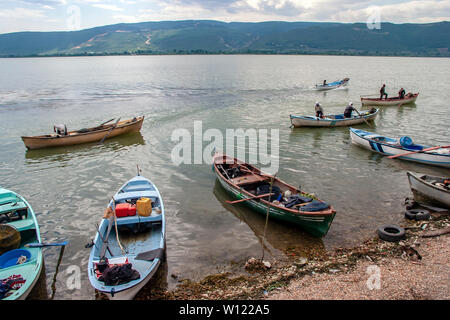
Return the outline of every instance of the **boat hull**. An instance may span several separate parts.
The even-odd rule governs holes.
[[[0,211],[7,206],[8,197],[10,199],[16,198],[17,203],[23,203],[26,207],[28,211],[28,215],[26,219],[13,222],[8,222],[7,224],[11,225],[17,229],[21,233],[27,233],[28,235],[26,243],[22,242],[18,249],[27,250],[31,255],[28,262],[22,264],[0,269],[0,279],[4,279],[14,275],[20,275],[26,282],[17,290],[12,291],[10,295],[1,300],[25,300],[36,284],[42,271],[43,263],[43,255],[42,248],[35,247],[31,248],[27,248],[23,245],[27,243],[40,243],[41,241],[40,232],[34,211],[28,202],[23,197],[16,193],[5,189],[0,188]],[[30,232],[34,235],[29,237]]]
[[[423,179],[427,176],[418,176],[410,172],[407,172],[408,180],[415,199],[418,202],[424,202],[436,205],[443,206],[450,209],[450,190],[446,190],[438,187]],[[434,178],[443,180],[443,178],[437,177],[429,177]]]
[[[141,128],[145,117],[140,117],[134,122],[127,123],[126,121],[120,123],[108,134],[110,127],[106,127],[105,129],[93,132],[81,133],[70,133],[66,136],[59,136],[53,135],[51,136],[21,137],[26,147],[31,150],[45,148],[66,146],[97,142],[101,141],[108,133],[107,139],[129,133],[138,132]]]
[[[361,102],[363,106],[395,106],[415,103],[416,100],[418,96],[418,93],[411,96],[413,97],[402,99],[394,99],[390,98],[386,99],[373,98],[361,97]]]
[[[362,117],[356,116],[356,117],[341,119],[326,119],[322,119],[317,117],[307,116],[298,116],[292,115],[290,116],[291,124],[295,127],[335,127],[357,125],[363,123],[367,121],[374,121],[378,113],[378,109],[375,113],[367,115],[363,115]]]
[[[377,142],[369,138],[364,137],[359,133],[361,132],[369,134],[371,132],[366,132],[361,130],[350,128],[350,132],[352,143],[368,150],[389,156],[410,153],[412,150],[405,149],[399,146],[390,145],[386,143]],[[398,159],[416,162],[424,164],[433,165],[443,167],[450,168],[450,153],[442,154],[435,152],[420,152],[403,156],[396,158]],[[372,136],[378,136],[380,135],[372,134]]]

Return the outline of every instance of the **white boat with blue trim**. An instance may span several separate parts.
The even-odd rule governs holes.
[[[157,188],[150,180],[138,175],[122,186],[110,202],[96,234],[90,254],[88,266],[88,274],[91,285],[98,291],[106,295],[109,299],[126,300],[131,300],[156,272],[165,254],[165,220],[163,200]],[[148,205],[139,207],[143,203]]]
[[[302,116],[290,115],[290,119],[291,123],[294,127],[334,127],[355,125],[363,123],[367,121],[374,121],[379,111],[378,109],[372,109],[365,112],[360,112],[360,114],[355,114],[351,117],[348,118],[344,117],[344,114],[338,114],[326,115],[322,118],[314,116]]]
[[[339,88],[343,88],[347,86],[349,82],[350,79],[348,78],[344,78],[344,79],[332,82],[333,83],[317,84],[315,85],[315,89],[318,90],[322,91],[325,90],[330,90]]]
[[[383,136],[375,133],[353,128],[350,128],[350,134],[352,141],[352,143],[372,151],[389,156],[396,156],[400,159],[417,162],[425,164],[450,168],[450,149],[448,146],[442,147],[431,147],[412,143],[412,139],[406,136],[396,139]],[[428,151],[426,149],[434,149]]]

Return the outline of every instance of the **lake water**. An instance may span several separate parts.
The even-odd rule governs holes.
[[[408,92],[420,92],[417,104],[383,108],[376,120],[376,132],[394,137],[409,135],[415,142],[430,145],[449,144],[450,91],[449,89],[450,59],[382,57],[288,56],[193,56],[143,56],[0,59],[0,162],[1,186],[22,194],[35,209],[43,238],[47,241],[69,240],[56,275],[59,248],[52,247],[44,249],[46,269],[38,297],[52,296],[56,299],[94,299],[95,295],[86,275],[89,250],[84,247],[95,235],[95,224],[100,221],[105,206],[120,186],[136,174],[136,163],[142,168],[142,174],[157,185],[164,198],[167,221],[167,261],[158,273],[159,285],[170,289],[177,285],[177,278],[199,279],[208,273],[231,270],[252,256],[260,257],[264,218],[240,205],[227,205],[222,201],[230,199],[218,184],[209,164],[175,166],[171,160],[171,152],[176,143],[170,140],[174,129],[185,128],[193,133],[194,121],[202,121],[203,129],[216,128],[224,132],[228,128],[279,129],[280,150],[279,178],[315,194],[335,207],[337,214],[329,232],[323,239],[313,239],[297,228],[269,221],[265,246],[265,259],[284,260],[355,244],[374,235],[378,225],[403,221],[403,201],[410,193],[405,171],[409,171],[448,176],[448,170],[396,160],[391,160],[352,145],[347,128],[290,129],[289,114],[314,114],[314,101],[320,101],[326,113],[342,112],[350,100],[360,110],[360,94],[377,94],[382,83],[386,83],[388,94],[395,95],[401,86]],[[27,151],[19,136],[51,133],[54,124],[66,123],[69,130],[89,127],[113,118],[129,118],[139,115],[146,116],[141,133],[106,140],[102,145],[93,144],[54,149]],[[330,82],[344,77],[350,77],[349,89],[324,92],[313,91],[312,86],[326,79]],[[371,130],[364,123],[359,128]]]

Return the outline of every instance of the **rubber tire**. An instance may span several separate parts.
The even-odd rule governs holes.
[[[428,210],[424,209],[409,209],[411,210],[406,210],[405,215],[405,216],[407,219],[419,221],[420,220],[428,220],[430,217],[430,213]]]
[[[380,239],[391,242],[396,242],[401,240],[405,238],[405,231],[406,230],[401,227],[394,225],[384,225],[380,227],[379,227],[377,231]]]

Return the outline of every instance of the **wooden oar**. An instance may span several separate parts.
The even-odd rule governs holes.
[[[420,153],[433,150],[438,149],[450,148],[450,146],[435,146],[437,147],[433,147],[421,150],[410,152],[389,156],[387,157],[391,159],[407,155],[411,154]]]
[[[275,194],[273,193],[268,193],[266,194],[255,196],[248,198],[238,200],[234,201],[225,201],[226,203],[233,204],[247,201],[248,200],[256,199],[265,197],[270,196]]]
[[[104,143],[103,142],[112,131],[117,125],[120,120],[120,117],[110,129],[108,132],[99,143],[100,144]]]
[[[363,119],[370,128],[373,128],[364,117],[364,116],[361,115],[358,110],[354,108],[355,112]]]
[[[68,243],[68,241],[63,241],[65,242],[57,243],[31,243],[23,245],[26,247],[34,248],[38,247],[55,246],[66,246]]]

